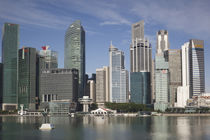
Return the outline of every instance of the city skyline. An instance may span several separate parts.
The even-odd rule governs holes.
[[[85,29],[87,29],[86,50],[86,60],[87,68],[86,73],[96,73],[95,69],[109,64],[108,55],[108,48],[110,40],[114,41],[116,46],[125,53],[126,65],[126,69],[130,69],[129,58],[129,51],[131,31],[131,24],[141,20],[145,20],[145,37],[148,37],[152,44],[153,58],[156,50],[156,32],[161,29],[167,29],[170,35],[169,40],[171,49],[181,49],[181,45],[190,39],[197,39],[204,40],[205,49],[204,54],[205,61],[206,91],[210,92],[210,83],[209,76],[210,66],[206,64],[210,58],[208,54],[210,51],[209,47],[210,43],[209,39],[210,35],[209,24],[208,18],[210,14],[207,1],[193,1],[189,3],[186,1],[166,2],[162,1],[149,3],[144,1],[138,2],[137,1],[126,3],[129,1],[122,1],[120,4],[118,1],[114,1],[109,4],[102,2],[93,1],[83,4],[83,2],[67,1],[63,0],[58,3],[55,1],[46,1],[42,3],[39,1],[33,1],[27,2],[23,0],[20,2],[10,0],[6,1],[1,1],[0,12],[0,26],[2,27],[5,22],[10,22],[20,24],[20,42],[19,49],[23,46],[29,46],[34,47],[38,50],[41,50],[41,46],[46,45],[50,45],[52,50],[54,50],[58,52],[59,67],[64,67],[64,39],[65,31],[69,25],[76,19],[80,19]],[[14,13],[8,9],[13,9],[20,12]],[[78,11],[77,8],[83,8],[84,11]],[[52,12],[51,8],[56,8],[56,10]],[[123,12],[124,11],[118,9],[130,9]],[[2,29],[0,32],[2,38]],[[185,8],[186,2],[188,6]],[[65,6],[66,3],[70,5]]]

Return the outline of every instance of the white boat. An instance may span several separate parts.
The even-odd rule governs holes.
[[[43,123],[39,129],[42,130],[50,130],[55,128],[53,124],[48,123],[44,123],[44,125]]]

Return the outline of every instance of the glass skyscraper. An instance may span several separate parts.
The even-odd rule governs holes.
[[[152,86],[152,78],[151,74],[152,68],[152,49],[151,45],[148,40],[144,38],[144,22],[143,20],[136,23],[132,24],[132,42],[130,46],[130,82],[131,98],[131,102],[143,104],[150,104],[151,102],[151,98]]]
[[[130,82],[132,83],[130,89],[132,94],[131,98],[131,102],[137,103],[140,104],[151,104],[151,96],[150,92],[151,94],[150,79],[150,72],[134,72],[130,74],[131,80]]]
[[[42,68],[47,69],[54,68],[58,68],[58,59],[57,52],[53,51],[48,48],[51,46],[42,46],[42,50],[40,50],[39,55],[43,56],[44,60],[43,58],[44,63],[44,67]]]
[[[189,63],[190,75],[190,97],[195,96],[197,96],[205,92],[205,79],[204,62],[204,41],[202,40],[191,39],[189,43],[189,55],[190,59]]]
[[[84,77],[85,79],[85,32],[79,20],[77,20],[69,26],[66,32],[65,36],[65,40],[64,59],[64,68],[68,68],[73,69],[73,68],[78,69],[79,73],[79,95],[77,95],[81,98],[84,94],[85,85],[84,81],[85,83]]]
[[[19,25],[17,24],[5,23],[3,27],[2,36],[2,53],[3,73],[3,98],[2,109],[5,110],[12,110],[17,109],[17,105],[18,79],[18,56],[19,36]]]
[[[111,44],[109,49],[110,59],[110,101],[112,102],[123,103],[128,102],[128,73],[126,69],[125,71],[124,62],[124,53],[116,48]]]
[[[155,91],[156,95],[155,96],[155,100],[154,109],[157,110],[165,111],[169,105],[169,96],[169,72],[168,53],[169,44],[168,39],[168,32],[165,30],[161,30],[157,32],[157,49],[155,59]]]
[[[38,77],[38,75],[36,75],[36,60],[37,58],[36,53],[36,49],[34,48],[26,47],[21,48],[23,49],[19,49],[19,58],[18,77],[19,77],[18,84],[18,105],[22,104],[24,105],[24,109],[26,108],[30,110],[35,110],[36,108],[36,77]]]

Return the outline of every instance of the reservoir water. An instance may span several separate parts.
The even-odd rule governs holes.
[[[104,117],[106,118],[98,117],[87,117],[89,116],[72,118],[68,117],[49,117],[48,120],[51,123],[55,125],[55,129],[48,131],[42,131],[38,129],[44,121],[43,117],[33,117],[9,116],[0,117],[0,140],[145,140],[186,140],[210,140],[210,117],[168,117],[164,116],[142,117]]]

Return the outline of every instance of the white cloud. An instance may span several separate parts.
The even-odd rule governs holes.
[[[210,17],[209,2],[204,0],[203,1],[191,0],[190,2],[188,1],[157,1],[149,2],[151,3],[140,1],[142,2],[135,1],[135,4],[131,10],[134,14],[140,17],[141,17],[149,23],[153,23],[165,25],[168,28],[176,30],[183,30],[184,32],[196,35],[197,34],[205,34],[210,35]]]
[[[17,22],[23,24],[28,24],[46,27],[51,28],[65,28],[66,24],[68,24],[73,21],[72,19],[66,16],[58,15],[57,15],[51,11],[49,11],[43,8],[41,8],[39,4],[34,1],[21,0],[17,1],[8,0],[6,1],[2,1],[0,7],[0,19],[8,20],[11,22]]]

